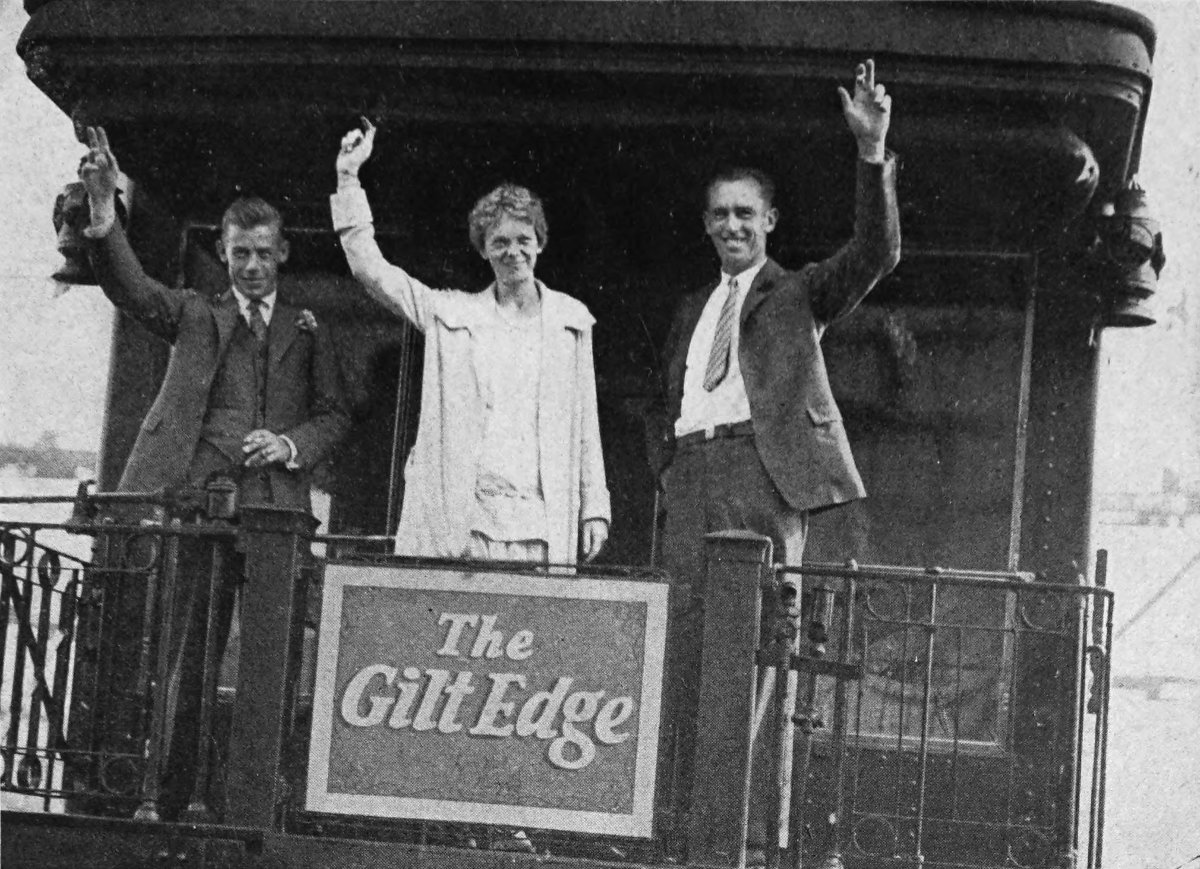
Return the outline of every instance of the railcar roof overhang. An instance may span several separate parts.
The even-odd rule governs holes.
[[[1069,215],[1081,144],[1093,155],[1101,173],[1096,201],[1108,200],[1134,174],[1150,91],[1154,33],[1149,21],[1126,9],[1095,3],[799,3],[317,2],[155,2],[50,0],[36,7],[18,47],[33,81],[80,124],[101,122],[118,131],[125,165],[159,184],[187,167],[210,166],[216,175],[255,163],[259,188],[288,184],[328,188],[328,151],[359,113],[368,114],[423,155],[517,149],[530,140],[560,143],[552,156],[562,160],[590,141],[598,150],[643,149],[648,159],[692,166],[699,152],[723,149],[728,140],[750,141],[784,166],[785,180],[823,191],[808,206],[814,227],[845,211],[844,171],[826,171],[850,147],[835,92],[859,59],[872,55],[897,104],[890,144],[904,156],[906,228],[931,237],[960,233],[977,243],[1027,238]],[[204,197],[205,180],[198,177],[193,191],[179,196]]]

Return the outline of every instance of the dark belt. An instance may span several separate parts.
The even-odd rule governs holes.
[[[721,424],[702,430],[685,434],[676,438],[676,448],[680,449],[698,446],[712,440],[754,436],[754,431],[752,422],[748,420],[730,424]]]

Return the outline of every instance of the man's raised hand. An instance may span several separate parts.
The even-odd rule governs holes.
[[[376,127],[363,115],[361,118],[363,129],[356,128],[349,131],[342,139],[336,162],[336,167],[339,178],[344,177],[349,178],[356,177],[361,167],[371,155],[376,131]]]
[[[82,231],[88,238],[98,238],[106,236],[115,221],[115,196],[119,181],[119,170],[116,159],[110,148],[107,136],[103,127],[89,127],[85,130],[89,149],[77,172],[89,196],[90,225]]]
[[[873,59],[868,59],[856,67],[854,93],[853,97],[842,87],[837,87],[846,121],[857,142],[860,158],[872,162],[882,162],[885,154],[885,141],[890,123],[892,98],[887,94],[883,85],[876,83]]]

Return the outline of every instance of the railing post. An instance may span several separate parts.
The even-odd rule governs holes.
[[[754,715],[756,662],[760,631],[762,583],[770,570],[772,548],[770,539],[756,534],[729,531],[707,535],[703,638],[696,732],[695,771],[689,830],[688,862],[689,866],[744,867],[752,752],[750,738]]]
[[[292,700],[298,660],[299,636],[304,610],[304,591],[299,582],[308,536],[314,531],[318,521],[304,511],[259,507],[241,508],[238,547],[244,551],[246,580],[241,608],[241,640],[236,698],[233,709],[229,751],[227,824],[268,828],[276,825],[278,808],[286,800],[286,784],[281,777],[285,743],[292,726]]]

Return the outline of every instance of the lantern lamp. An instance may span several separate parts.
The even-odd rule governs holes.
[[[1135,178],[1102,210],[1099,220],[1099,255],[1101,291],[1105,302],[1103,326],[1136,327],[1151,325],[1157,320],[1149,301],[1156,291],[1158,278],[1165,263],[1160,225],[1149,209],[1146,194]]]

